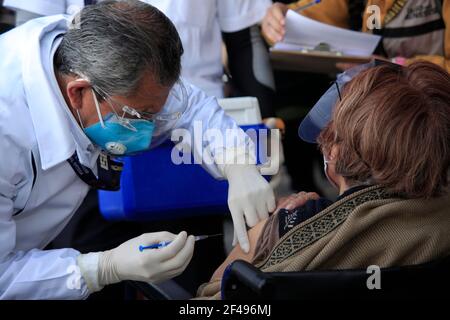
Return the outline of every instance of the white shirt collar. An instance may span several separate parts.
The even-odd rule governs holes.
[[[61,35],[67,31],[67,18],[61,15],[38,19],[31,23],[29,27],[29,43],[25,49],[28,54],[24,54],[23,69],[23,76],[24,86],[38,144],[41,159],[42,169],[46,170],[63,162],[70,158],[76,151],[81,163],[94,171],[99,152],[86,136],[70,112],[57,83],[53,67],[53,57],[62,39]]]

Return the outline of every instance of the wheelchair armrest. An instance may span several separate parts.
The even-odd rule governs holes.
[[[266,275],[261,271],[249,263],[242,260],[237,260],[227,267],[224,273],[222,284],[222,298],[230,299],[249,298],[262,298],[268,288]]]
[[[442,298],[447,296],[450,285],[450,256],[423,264],[379,269],[379,273],[381,285],[380,289],[369,288],[368,281],[372,274],[363,269],[356,270],[340,270],[266,273],[261,271],[245,261],[236,261],[227,268],[224,274],[222,284],[222,299],[229,299],[310,299],[419,299]]]
[[[342,297],[343,292],[345,297],[359,297],[363,291],[367,291],[366,281],[368,276],[365,270],[319,271],[297,272],[277,272],[271,273],[263,272],[247,262],[239,260],[230,265],[225,271],[222,284],[222,298],[235,300],[242,299],[250,299],[254,300],[265,299],[298,299],[337,298]]]

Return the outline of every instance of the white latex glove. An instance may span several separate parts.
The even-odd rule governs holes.
[[[78,265],[82,274],[91,292],[99,291],[103,286],[119,282],[125,280],[130,280],[154,283],[160,282],[174,277],[182,273],[190,262],[193,254],[195,241],[193,236],[187,237],[187,232],[181,232],[178,236],[168,232],[153,233],[145,234],[128,241],[116,248],[108,251],[78,256]],[[139,246],[146,246],[158,243],[164,241],[173,241],[168,246],[160,249],[148,249],[141,252]]]
[[[234,236],[233,247],[238,242],[244,252],[249,253],[250,247],[246,226],[252,227],[269,216],[269,212],[273,212],[276,207],[275,199],[273,191],[269,184],[261,175],[255,165],[227,165],[224,169],[225,175],[229,182],[228,203],[233,220],[234,228]]]

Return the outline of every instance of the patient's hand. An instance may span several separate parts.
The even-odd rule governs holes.
[[[300,207],[306,204],[307,201],[312,200],[317,200],[320,198],[318,194],[314,192],[308,193],[304,192],[300,192],[300,193],[289,196],[288,197],[280,198],[277,205],[277,209],[274,211],[277,212],[281,209],[292,210],[296,208]]]
[[[255,255],[255,248],[258,240],[267,220],[263,220],[254,227],[249,230],[248,233],[250,245],[250,250],[248,254],[243,251],[240,246],[236,246],[231,252],[222,265],[216,270],[211,279],[211,282],[217,280],[221,279],[224,272],[227,266],[236,260],[243,260],[248,262],[252,261]],[[302,206],[309,200],[315,200],[319,199],[319,195],[316,193],[312,193],[300,192],[300,193],[292,195],[286,198],[280,199],[278,207],[275,212],[278,212],[278,210],[283,209],[291,210],[298,207]]]

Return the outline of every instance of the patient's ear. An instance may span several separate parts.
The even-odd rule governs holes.
[[[335,161],[337,158],[339,151],[339,149],[337,145],[333,145],[331,148],[331,150],[327,158],[330,160],[328,161]]]

